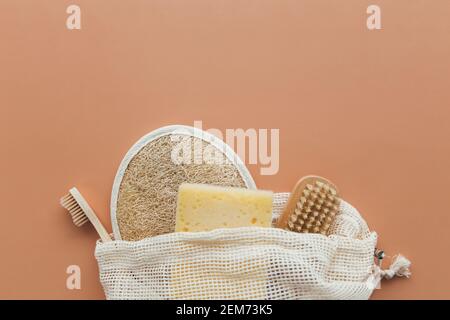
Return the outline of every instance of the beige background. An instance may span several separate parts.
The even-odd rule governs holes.
[[[73,184],[78,187],[98,212],[102,221],[111,229],[108,208],[113,177],[124,154],[138,138],[157,127],[178,123],[192,125],[194,120],[202,120],[205,128],[280,128],[280,172],[274,176],[260,176],[257,165],[250,167],[259,187],[287,192],[301,175],[316,173],[328,177],[338,184],[345,199],[357,207],[380,236],[380,246],[390,254],[401,252],[413,261],[413,278],[388,282],[373,295],[374,299],[450,298],[449,247],[450,117],[450,2],[446,0],[347,1],[317,0],[155,0],[111,1],[0,0],[0,197],[1,231],[0,298],[38,298],[85,299],[104,298],[93,253],[96,235],[90,227],[77,229],[57,201]],[[82,31],[70,31],[65,28],[66,8],[72,2],[82,7]],[[366,7],[373,2],[381,6],[383,31],[366,30]],[[65,269],[71,263],[82,267],[82,290],[67,291]]]

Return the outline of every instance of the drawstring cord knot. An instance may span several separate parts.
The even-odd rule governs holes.
[[[396,276],[409,278],[411,275],[409,268],[411,264],[409,260],[400,254],[393,257],[393,261],[388,269],[382,269],[381,266],[384,255],[384,251],[375,250],[375,256],[378,260],[378,264],[374,264],[372,268],[372,272],[367,280],[367,284],[373,289],[379,287],[379,284],[382,279],[386,279],[389,280]]]
[[[395,256],[393,260],[394,260],[392,264],[390,265],[389,269],[383,270],[380,267],[381,277],[387,279],[391,279],[395,276],[408,278],[412,275],[409,269],[411,263],[408,259],[403,256],[399,254],[399,255]]]

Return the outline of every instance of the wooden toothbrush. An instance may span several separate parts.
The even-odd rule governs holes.
[[[75,188],[70,189],[68,194],[60,199],[60,203],[64,208],[68,210],[71,215],[74,224],[79,228],[89,220],[95,228],[101,239],[104,242],[112,241],[110,236],[104,227],[99,220],[97,216],[93,210],[78,190],[74,187]]]
[[[340,200],[336,186],[327,179],[317,176],[305,176],[298,181],[292,192],[285,208],[282,214],[276,223],[276,227],[291,231],[305,233],[319,233],[326,235],[335,217],[339,212]]]

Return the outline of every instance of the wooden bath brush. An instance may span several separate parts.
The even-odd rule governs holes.
[[[331,224],[339,211],[340,204],[340,200],[336,186],[327,179],[317,176],[307,176],[300,179],[292,192],[285,208],[276,225],[279,228],[291,231],[303,233],[320,233],[326,235]]]

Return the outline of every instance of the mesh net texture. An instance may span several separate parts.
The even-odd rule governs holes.
[[[373,255],[377,237],[375,233],[370,232],[365,222],[356,210],[345,201],[341,201],[341,209],[330,229],[329,236],[317,234],[301,234],[274,228],[241,228],[219,229],[207,232],[189,233],[171,233],[132,242],[127,241],[97,242],[95,255],[98,261],[101,282],[108,299],[368,299],[373,290],[366,282],[374,262]],[[276,221],[288,198],[288,193],[275,194],[273,216]]]

